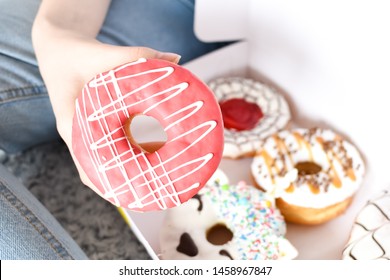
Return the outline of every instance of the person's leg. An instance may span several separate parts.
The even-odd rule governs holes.
[[[88,259],[84,253],[70,236],[34,196],[13,176],[8,172],[4,166],[0,165],[0,251],[0,259],[26,259]]]
[[[31,44],[31,26],[40,2],[36,0],[25,1],[21,0],[0,0],[0,141],[0,160],[4,158],[5,151],[9,153],[16,152],[38,143],[49,141],[58,137],[54,118],[48,96],[39,72]],[[56,220],[36,198],[13,176],[0,163],[0,259],[86,259],[86,256],[75,242]]]
[[[98,37],[101,41],[117,45],[144,46],[167,52],[173,52],[182,56],[180,65],[202,55],[226,45],[225,43],[203,43],[195,36],[193,28],[194,16],[194,0],[129,0],[125,1],[119,0],[113,0],[102,29]]]
[[[38,69],[31,41],[31,29],[34,18],[40,3],[40,0],[32,0],[28,1],[20,0],[0,0],[0,120],[0,149],[4,150],[9,153],[17,152],[37,144],[50,141],[58,137],[54,116],[46,90]]]

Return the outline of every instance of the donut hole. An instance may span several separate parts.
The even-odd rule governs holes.
[[[233,237],[233,233],[225,224],[219,223],[214,225],[209,229],[207,230],[206,234],[206,238],[211,244],[216,245],[223,245],[229,242]]]
[[[167,141],[167,135],[163,127],[159,121],[153,117],[141,114],[135,114],[128,119],[125,124],[125,128],[126,136],[132,145],[138,148],[144,152],[153,153],[159,150]]]
[[[309,175],[314,175],[319,173],[322,169],[322,167],[314,162],[310,161],[301,161],[303,162],[298,162],[295,166],[295,167],[298,171],[298,175],[300,176]]]

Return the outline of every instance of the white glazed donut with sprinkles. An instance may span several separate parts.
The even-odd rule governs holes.
[[[268,195],[241,181],[238,185],[230,185],[225,174],[218,170],[207,185],[195,196],[184,204],[176,208],[167,209],[160,235],[161,259],[208,259],[261,260],[292,259],[297,256],[297,251],[285,237],[286,227],[283,217],[275,206],[273,197]]]
[[[109,71],[99,74],[86,84],[76,102],[76,112],[73,120],[72,149],[77,160],[95,187],[98,194],[115,205],[138,211],[149,211],[166,209],[177,206],[186,201],[194,195],[202,188],[218,167],[222,155],[223,131],[220,109],[213,94],[205,84],[183,67],[166,61],[153,59],[142,59],[116,67]],[[136,115],[146,115],[159,121],[167,136],[167,142],[156,151],[148,152],[134,142],[129,134],[129,124]]]

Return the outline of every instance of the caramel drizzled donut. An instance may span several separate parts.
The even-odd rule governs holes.
[[[216,96],[220,104],[224,122],[224,130],[225,140],[223,156],[229,158],[238,158],[246,156],[253,156],[260,147],[262,140],[272,134],[286,127],[290,119],[290,111],[287,102],[281,94],[274,88],[266,84],[248,78],[234,77],[219,78],[209,82],[209,86]]]
[[[98,194],[115,205],[138,211],[148,211],[165,209],[179,205],[193,196],[202,188],[215,171],[221,159],[223,138],[222,121],[220,110],[215,97],[208,87],[185,68],[165,61],[141,59],[100,74],[86,84],[76,102],[76,111],[73,122],[72,147],[75,157],[95,187]],[[132,137],[126,134],[128,122],[135,116],[140,114],[152,117],[159,121],[167,136],[166,144],[152,152],[145,146],[132,143]]]
[[[316,224],[325,222],[341,214],[351,202],[352,197],[358,189],[362,182],[365,168],[364,163],[357,149],[350,143],[330,130],[326,129],[312,128],[314,129],[301,129],[285,130],[273,135],[266,139],[254,158],[251,167],[253,177],[257,186],[269,192],[273,192],[278,197],[277,204],[287,221],[306,224]]]

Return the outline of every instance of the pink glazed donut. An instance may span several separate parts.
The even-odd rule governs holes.
[[[222,118],[219,106],[213,94],[206,85],[185,68],[169,62],[155,59],[139,59],[98,75],[86,84],[76,102],[76,110],[73,122],[72,147],[76,158],[82,168],[96,188],[96,192],[114,205],[142,212],[167,209],[177,206],[193,197],[206,183],[216,170],[221,160],[224,140]],[[132,119],[138,115],[146,115],[159,121],[167,136],[165,144],[155,151],[150,152],[133,142],[129,127]]]

